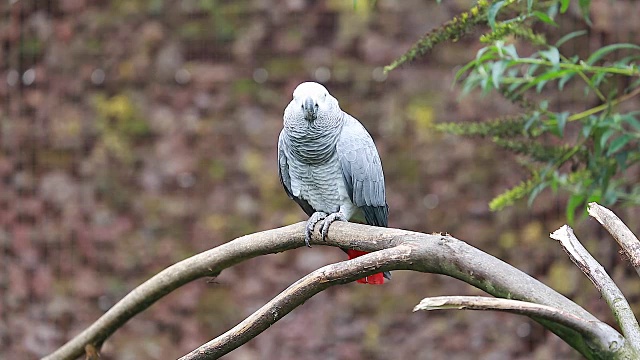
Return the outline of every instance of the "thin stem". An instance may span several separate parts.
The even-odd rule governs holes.
[[[606,110],[606,109],[621,103],[634,97],[640,93],[640,86],[631,92],[625,95],[606,103],[574,115],[568,117],[567,121],[574,121],[579,120],[599,112]]]
[[[514,63],[543,65],[549,67],[558,67],[564,69],[568,69],[576,71],[580,71],[596,73],[606,73],[623,75],[628,76],[640,76],[640,71],[633,68],[629,68],[609,67],[588,65],[583,62],[581,64],[565,63],[560,62],[556,64],[554,64],[549,61],[540,59],[528,58],[510,59]]]
[[[594,92],[602,102],[606,102],[608,100],[607,99],[604,95],[590,80],[582,70],[578,70],[577,73]],[[569,63],[569,59],[564,56],[565,55],[560,55],[561,59]]]

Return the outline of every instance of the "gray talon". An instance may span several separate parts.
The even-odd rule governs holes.
[[[310,248],[311,248],[310,242],[312,229],[310,232],[308,226],[305,235],[305,245]]]
[[[311,216],[307,222],[306,226],[305,237],[305,244],[307,247],[311,247],[310,244],[311,237],[314,230],[316,224],[327,217],[327,214],[323,212],[316,212],[311,215]]]
[[[326,242],[327,239],[329,228],[332,223],[336,221],[343,221],[347,222],[348,220],[342,213],[338,212],[337,213],[333,213],[328,215],[322,222],[322,226],[321,230],[322,240]]]

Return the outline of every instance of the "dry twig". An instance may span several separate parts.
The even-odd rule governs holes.
[[[572,314],[553,307],[522,301],[515,300],[475,296],[442,296],[440,297],[432,297],[423,299],[419,304],[414,307],[414,311],[424,310],[422,311],[454,309],[485,310],[491,310],[500,311],[524,315],[534,318],[543,319],[560,324],[564,325],[590,337],[595,342],[606,340],[601,346],[618,346],[624,342],[622,336],[605,323],[588,321]]]
[[[625,337],[637,351],[640,351],[640,327],[625,297],[603,267],[597,262],[580,242],[575,235],[572,228],[567,225],[564,225],[549,236],[558,241],[570,258],[592,282],[600,293],[612,311]]]
[[[630,229],[626,225],[623,221],[616,216],[612,211],[594,202],[588,203],[588,211],[589,215],[596,219],[613,237],[617,242],[626,256],[634,267],[640,276],[640,242]]]

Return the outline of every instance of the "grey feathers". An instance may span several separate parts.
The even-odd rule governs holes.
[[[303,210],[310,217],[314,212],[314,210],[308,202],[300,198],[293,195],[292,191],[290,174],[289,173],[289,168],[286,155],[285,154],[286,149],[283,140],[282,132],[280,133],[278,144],[278,168],[280,181],[283,186],[288,197],[294,200]]]
[[[292,100],[285,110],[284,117],[284,127],[278,140],[278,159],[280,180],[288,196],[296,201],[308,215],[317,212],[334,213],[339,212],[349,219],[361,210],[368,225],[387,226],[388,208],[385,199],[385,185],[381,162],[372,138],[360,122],[340,109],[338,102],[322,85],[315,83],[303,83],[297,87]]]
[[[364,127],[354,118],[346,113],[346,120],[336,146],[336,152],[340,162],[344,181],[350,198],[354,205],[362,209],[367,223],[378,226],[387,226],[388,209],[386,203],[384,177],[381,162],[373,140]]]

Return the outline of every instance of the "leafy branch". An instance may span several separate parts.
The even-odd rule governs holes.
[[[506,1],[480,2],[461,17],[468,20],[471,13],[473,21],[467,23],[466,31],[472,26],[486,26],[491,30],[478,38],[480,42],[486,44],[477,54],[457,71],[455,80],[462,85],[462,95],[478,90],[485,94],[495,92],[522,107],[523,113],[472,123],[446,123],[435,125],[438,130],[464,136],[487,136],[496,144],[513,152],[526,159],[527,166],[532,175],[521,183],[497,196],[489,206],[495,211],[528,197],[530,205],[544,189],[568,193],[567,216],[571,224],[576,211],[592,200],[608,205],[621,201],[626,204],[640,204],[640,185],[623,175],[630,168],[640,166],[640,111],[622,112],[617,109],[621,103],[637,97],[640,92],[640,45],[625,43],[606,44],[584,58],[574,54],[563,54],[561,47],[566,44],[579,41],[587,32],[583,30],[570,32],[551,44],[547,41],[547,35],[555,36],[559,27],[555,20],[569,9],[570,0],[541,1]],[[404,55],[389,66],[387,70],[427,52],[437,43],[433,34],[441,34],[451,30],[451,23],[446,23],[440,28],[422,38]],[[554,104],[567,88],[574,92],[582,85],[586,101],[599,103],[577,111],[567,111]],[[590,25],[589,12],[590,0],[579,0],[578,4],[583,14],[585,25]],[[534,25],[540,23],[553,29],[553,33],[541,34],[534,31]],[[526,57],[518,53],[533,46],[534,51]],[[459,37],[470,32],[457,32]]]
[[[474,27],[487,22],[487,13],[490,3],[486,0],[480,0],[477,4],[468,11],[464,12],[447,22],[442,26],[433,30],[425,35],[409,49],[406,53],[389,65],[384,68],[385,73],[393,70],[405,63],[409,62],[426,53],[432,49],[437,45],[448,40],[455,41],[471,31]],[[517,0],[508,0],[513,4]]]

